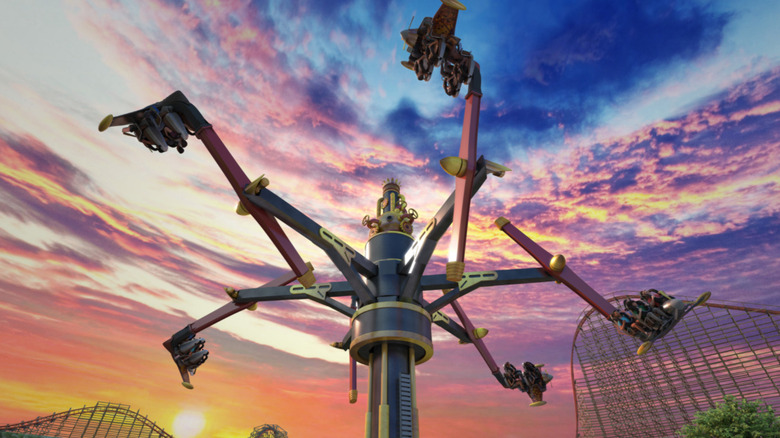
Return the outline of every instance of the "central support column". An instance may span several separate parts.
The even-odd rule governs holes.
[[[403,258],[413,243],[411,224],[417,214],[412,210],[408,211],[397,181],[390,179],[383,186],[383,197],[377,201],[377,219],[364,218],[364,224],[370,228],[370,235],[366,245],[366,257],[378,266],[378,275],[368,280],[369,288],[378,301],[359,307],[352,317],[352,340],[350,346],[350,355],[358,362],[369,366],[368,411],[366,417],[365,438],[419,438],[414,371],[415,365],[429,360],[433,354],[433,346],[431,338],[431,315],[418,303],[400,299],[404,276],[399,273]]]
[[[349,352],[357,361],[369,365],[369,378],[367,428],[367,438],[405,437],[412,438],[417,436],[414,426],[417,422],[414,380],[414,369],[415,365],[426,361],[432,357],[433,351],[430,335],[431,323],[429,315],[421,308],[407,303],[387,301],[366,306],[364,311],[356,315],[352,323],[354,338]]]

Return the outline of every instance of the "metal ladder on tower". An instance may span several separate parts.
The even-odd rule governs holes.
[[[401,373],[399,383],[400,413],[400,438],[414,438],[413,425],[412,398],[412,389],[411,374]]]

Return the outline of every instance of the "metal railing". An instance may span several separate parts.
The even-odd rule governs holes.
[[[0,431],[14,432],[56,438],[174,438],[166,432],[146,416],[142,416],[139,411],[131,411],[129,405],[125,405],[106,402],[98,402],[95,406],[73,409],[28,421],[0,426]]]

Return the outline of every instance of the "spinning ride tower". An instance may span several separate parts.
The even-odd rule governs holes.
[[[164,345],[173,358],[186,388],[193,389],[189,375],[208,358],[204,340],[195,334],[236,313],[266,301],[309,299],[350,318],[350,329],[334,347],[350,352],[350,403],[357,400],[356,363],[368,366],[368,398],[365,428],[366,438],[419,437],[419,423],[416,401],[415,367],[430,359],[434,351],[430,325],[436,324],[462,342],[474,345],[500,386],[528,393],[536,407],[544,404],[542,397],[551,376],[538,370],[541,366],[526,361],[521,372],[507,362],[502,372],[482,340],[488,330],[474,326],[457,299],[481,287],[553,281],[565,285],[611,322],[618,310],[574,273],[561,254],[553,256],[501,216],[495,225],[535,259],[537,267],[464,273],[470,200],[490,175],[501,177],[510,169],[476,155],[481,96],[481,72],[473,58],[462,57],[459,79],[468,85],[459,154],[441,160],[444,170],[455,178],[455,190],[415,238],[412,234],[417,213],[408,207],[397,180],[387,179],[376,207],[376,217],[365,216],[362,224],[370,229],[364,255],[267,188],[271,181],[263,176],[250,181],[212,127],[179,90],[158,103],[118,117],[108,116],[100,123],[99,130],[125,125],[124,133],[135,137],[152,151],[165,152],[172,146],[182,153],[191,134],[206,146],[239,198],[236,213],[254,217],[290,266],[290,272],[261,286],[245,289],[224,288],[231,301],[174,334]],[[305,263],[282,229],[279,220],[323,250],[344,277],[344,281],[317,284],[311,263]],[[423,275],[439,240],[452,224],[447,274]],[[436,290],[445,292],[432,301],[426,301],[423,292]],[[445,44],[435,35],[424,44]],[[450,55],[444,48],[423,53]],[[432,59],[427,68],[449,61]],[[446,85],[453,66],[443,70]],[[443,312],[449,305],[458,321]],[[351,297],[351,306],[336,298]]]
[[[502,387],[529,392],[535,405],[543,404],[542,395],[546,383],[529,381],[519,386],[500,369],[482,340],[488,331],[474,326],[456,299],[481,287],[553,281],[564,284],[607,317],[616,309],[571,271],[560,254],[553,257],[504,218],[496,219],[496,225],[538,261],[540,267],[464,273],[464,252],[470,200],[490,174],[501,177],[509,169],[475,156],[480,94],[475,86],[480,82],[472,79],[466,105],[460,155],[442,160],[444,168],[456,178],[456,189],[415,239],[412,234],[416,212],[408,207],[397,180],[387,179],[376,208],[376,217],[362,219],[370,231],[363,255],[271,191],[268,178],[248,179],[213,129],[180,91],[162,101],[138,111],[115,118],[108,116],[100,126],[102,130],[114,125],[128,123],[141,141],[154,141],[143,132],[156,127],[171,147],[193,133],[212,154],[239,197],[236,213],[252,216],[264,229],[290,266],[290,272],[259,287],[238,290],[226,286],[230,302],[185,327],[163,343],[179,369],[185,388],[193,389],[189,376],[209,357],[203,339],[194,337],[198,332],[242,310],[251,310],[264,301],[310,299],[340,313],[351,320],[350,328],[341,341],[331,344],[350,353],[350,403],[357,401],[356,364],[360,363],[369,367],[368,404],[366,419],[366,437],[419,437],[419,425],[416,402],[414,367],[432,358],[431,324],[437,324],[461,342],[474,345]],[[277,221],[284,223],[322,249],[346,279],[340,282],[316,283],[311,263],[304,263]],[[451,224],[455,224],[451,241],[452,251],[446,274],[422,275],[438,242]],[[444,290],[443,295],[430,302],[424,300],[423,291]],[[443,312],[448,305],[453,309],[459,322]],[[338,297],[351,297],[351,306],[345,305]],[[187,131],[175,131],[178,118]]]

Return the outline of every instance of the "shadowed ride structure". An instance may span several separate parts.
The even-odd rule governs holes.
[[[261,286],[245,289],[224,288],[232,301],[180,330],[163,343],[176,364],[185,387],[191,389],[190,375],[208,358],[204,340],[195,334],[225,318],[266,301],[310,299],[350,319],[350,328],[340,341],[331,344],[350,353],[349,401],[357,401],[356,363],[368,366],[367,410],[365,424],[365,437],[419,437],[419,426],[414,368],[434,356],[430,325],[436,324],[462,342],[474,345],[501,387],[528,393],[534,406],[544,405],[543,394],[551,377],[532,362],[524,362],[519,369],[507,361],[500,369],[482,340],[488,331],[474,326],[457,299],[481,287],[555,281],[568,287],[626,334],[650,343],[667,332],[692,306],[667,295],[643,306],[659,307],[652,324],[642,324],[642,316],[614,307],[568,267],[562,254],[553,256],[501,216],[495,222],[497,227],[538,261],[539,267],[473,272],[465,272],[465,250],[470,201],[489,176],[504,177],[506,167],[477,156],[476,149],[481,95],[481,70],[469,52],[464,54],[454,33],[457,11],[466,9],[456,0],[444,0],[435,17],[426,17],[424,30],[415,29],[415,38],[401,34],[409,44],[412,69],[426,69],[417,79],[426,80],[434,66],[441,66],[446,94],[456,97],[461,84],[468,84],[459,155],[440,160],[444,170],[455,178],[455,190],[416,236],[412,233],[417,214],[407,203],[397,179],[385,179],[373,218],[367,215],[361,223],[369,230],[363,254],[269,189],[270,180],[263,176],[250,181],[212,127],[179,90],[155,104],[118,117],[108,116],[99,125],[101,132],[111,126],[129,125],[122,132],[135,137],[153,152],[165,152],[171,146],[183,153],[188,136],[194,135],[205,145],[238,196],[237,214],[253,216],[291,267],[289,272]],[[323,250],[343,276],[345,281],[317,283],[310,263],[305,263],[278,223],[282,222]],[[445,274],[423,275],[437,245],[452,224],[449,259]],[[454,311],[458,321],[443,311],[448,306]],[[424,296],[425,291],[444,291],[435,295]]]

